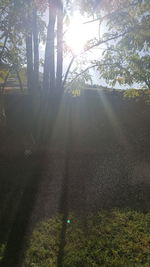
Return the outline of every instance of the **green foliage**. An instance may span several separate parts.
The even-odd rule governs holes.
[[[69,94],[73,97],[78,97],[82,94],[81,93],[80,89],[66,89],[65,88],[64,93]]]
[[[150,88],[150,54],[149,56],[150,48],[150,16],[148,11],[150,10],[150,3],[148,0],[140,1],[135,1],[131,0],[125,1],[121,0],[107,15],[107,23],[108,31],[103,38],[110,39],[114,36],[121,36],[118,38],[114,39],[114,42],[108,43],[106,48],[103,54],[103,58],[100,63],[98,69],[100,72],[101,77],[103,77],[110,85],[114,85],[118,82],[120,85],[125,84],[131,85],[134,83],[144,84],[148,88]]]
[[[82,56],[82,59],[76,59],[75,62],[75,67],[69,71],[69,75],[68,75],[66,87],[70,90],[75,90],[79,88],[82,90],[83,87],[84,89],[87,83],[93,84],[92,83],[92,78],[88,68],[87,69],[86,71],[84,70],[85,66],[89,63],[85,56]]]
[[[4,253],[5,249],[5,245],[4,244],[0,244],[0,262],[2,260]]]
[[[140,91],[136,89],[132,88],[134,89],[129,89],[124,92],[124,97],[133,98],[140,97]]]
[[[147,103],[145,104],[150,104],[150,90],[146,89],[137,89],[131,88],[133,89],[129,89],[125,90],[124,95],[123,93],[124,97],[129,98],[134,98],[138,100],[139,99],[141,99],[145,101]]]
[[[66,237],[66,241],[64,251],[64,257],[62,266],[68,267],[83,266],[88,267],[95,266],[145,266],[149,267],[150,257],[150,213],[146,214],[134,211],[126,211],[115,210],[108,212],[104,211],[94,215],[89,215],[85,218],[76,217],[72,215],[69,217],[71,223],[67,224]],[[27,252],[25,260],[24,267],[41,267],[56,266],[57,257],[59,248],[59,240],[62,222],[61,221],[61,217],[56,217],[41,223],[33,233]]]
[[[3,69],[0,69],[0,83],[3,83],[7,74],[8,71]]]
[[[23,55],[24,51],[25,50],[21,49],[23,43],[22,41],[23,37],[21,33],[21,32],[23,25],[23,21],[22,19],[24,15],[23,11],[24,5],[23,6],[23,1],[17,1],[3,0],[0,4],[0,13],[1,17],[0,24],[1,32],[0,37],[1,41],[0,50],[0,60],[5,63],[12,65],[12,64],[16,66],[14,67],[19,69],[21,63],[22,64],[23,62]]]
[[[150,4],[149,0],[145,0],[141,1],[137,0],[131,0],[123,1],[125,0],[102,1],[93,0],[91,1],[78,1],[81,13],[86,13],[90,17],[89,21],[99,21],[99,32],[101,32],[101,27],[104,21],[105,33],[101,37],[99,33],[99,39],[95,38],[87,42],[85,50],[89,50],[102,44],[105,50],[101,58],[98,60],[91,61],[91,65],[96,66],[96,68],[100,74],[100,78],[104,78],[109,85],[114,86],[117,82],[121,85],[127,84],[130,86],[136,83],[141,85],[145,84],[146,88],[150,88],[150,58],[149,54],[150,50],[150,17],[149,12],[150,8]]]
[[[46,23],[42,20],[41,15],[43,11],[42,11],[45,6],[45,0],[41,4],[39,3],[43,1],[36,1],[30,0],[26,1],[22,0],[2,0],[0,3],[0,17],[1,15],[0,26],[1,31],[0,34],[0,61],[8,64],[14,67],[18,70],[23,67],[26,62],[25,39],[29,32],[33,31],[33,26],[32,15],[33,9],[36,5],[38,9],[38,21],[37,21],[39,36],[39,40],[44,42],[46,37],[45,36],[45,31]]]

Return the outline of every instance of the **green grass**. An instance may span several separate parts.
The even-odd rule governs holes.
[[[0,262],[2,260],[5,249],[5,244],[0,244]]]
[[[104,211],[94,215],[89,215],[87,218],[75,217],[75,215],[70,215],[68,219],[69,223],[67,221],[66,240],[66,244],[64,248],[64,256],[62,266],[67,267],[91,267],[106,266],[115,267],[134,266],[139,267],[141,266],[150,267],[150,213],[144,214],[140,212],[115,210],[109,212]],[[60,237],[62,226],[62,221],[60,216],[58,216],[40,223],[33,232],[32,236],[28,245],[23,266],[24,267],[53,267],[57,266],[57,258],[59,249]],[[0,260],[1,260],[4,252],[5,246],[1,244],[0,249]]]
[[[72,215],[68,218],[71,219],[71,223],[67,224],[66,239],[66,244],[64,250],[64,257],[62,266],[69,267],[83,266],[87,267],[106,266],[150,266],[150,213],[146,214],[133,211],[124,211],[114,210],[110,212],[104,211],[95,215],[89,215],[87,219],[79,218]],[[40,223],[33,233],[26,255],[25,260],[24,267],[43,267],[56,266],[57,258],[59,247],[59,240],[62,223],[60,217],[56,217]]]

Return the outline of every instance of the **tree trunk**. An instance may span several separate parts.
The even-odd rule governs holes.
[[[32,41],[32,33],[28,33],[26,37],[26,48],[27,64],[27,87],[30,93],[31,92],[33,91],[33,56]]]
[[[61,93],[62,89],[62,81],[63,65],[63,6],[61,3],[60,5],[57,12],[57,64],[56,81],[56,87],[57,91]]]
[[[50,10],[50,23],[51,27],[50,28],[50,52],[49,50],[50,54],[50,92],[53,92],[55,89],[55,45],[54,47],[55,43],[55,28],[56,14],[56,10],[55,5],[53,9],[52,7]]]
[[[47,33],[47,38],[45,52],[44,66],[43,81],[43,90],[45,91],[49,91],[50,74],[50,53],[49,55],[50,47],[50,23],[48,24]]]
[[[55,51],[54,47],[55,39],[55,29],[56,13],[56,9],[57,8],[50,6],[49,11],[49,22],[47,32],[47,39],[45,53],[44,68],[43,85],[43,89],[47,91],[53,91],[55,88]]]
[[[33,33],[34,49],[34,89],[37,90],[39,86],[39,43],[38,34],[37,17],[37,10],[38,9],[34,8],[33,13]]]
[[[20,90],[23,91],[23,86],[22,82],[19,71],[17,70],[16,69],[16,74],[19,82]]]

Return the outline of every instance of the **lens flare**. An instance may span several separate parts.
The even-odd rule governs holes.
[[[84,49],[84,47],[86,43],[89,38],[89,32],[87,27],[85,26],[83,17],[78,13],[75,13],[73,17],[71,18],[71,22],[65,36],[65,39],[66,43],[70,48],[73,54],[77,54],[81,53]]]

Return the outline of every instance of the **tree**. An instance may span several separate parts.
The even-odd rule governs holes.
[[[54,46],[55,38],[55,31],[56,13],[56,8],[57,8],[54,2],[55,1],[53,1],[49,3],[49,19],[47,31],[47,36],[45,54],[44,66],[43,83],[43,88],[45,91],[54,90],[55,86],[55,50]]]
[[[58,91],[61,90],[62,90],[62,83],[63,67],[63,16],[63,5],[64,4],[60,3],[57,13],[57,63],[56,80],[56,87]]]
[[[23,50],[21,49],[22,43],[22,36],[19,30],[20,26],[20,18],[19,16],[15,17],[18,12],[19,14],[20,6],[16,5],[16,1],[3,0],[0,5],[0,12],[1,18],[0,22],[1,34],[0,39],[1,43],[0,44],[0,61],[1,65],[6,64],[11,66],[12,65],[19,70],[19,69],[23,62]]]
[[[37,5],[37,1],[29,0],[25,1],[21,0],[2,0],[0,7],[1,19],[0,23],[1,29],[1,34],[0,38],[1,42],[0,51],[0,60],[2,63],[6,63],[10,65],[10,67],[15,65],[19,71],[26,63],[27,67],[27,82],[30,93],[39,87],[39,39],[40,35],[43,39],[44,34],[44,30],[45,24],[42,20],[42,12],[41,6]]]
[[[43,89],[47,91],[52,92],[60,91],[62,84],[63,61],[63,4],[61,0],[56,0],[58,1],[51,0],[53,1],[49,1],[49,19],[47,31],[47,36],[45,54],[44,68],[43,81]],[[57,48],[55,52],[55,49],[55,36],[57,39]],[[56,64],[56,74],[55,71],[55,62]],[[55,58],[55,54],[57,54],[56,60]],[[55,28],[56,30],[56,36],[55,33]],[[57,21],[57,26],[56,24]]]
[[[43,3],[36,1],[38,0],[32,1],[34,0],[28,0],[26,3],[25,9],[24,28],[24,34],[26,42],[26,49],[27,69],[28,90],[32,93],[36,92],[39,88],[39,56],[39,50],[40,34],[43,38],[43,35],[42,30],[44,33],[45,24],[43,20],[42,19],[42,15],[46,7]],[[43,4],[43,6],[40,5]]]
[[[105,79],[107,83],[113,85],[117,82],[121,84],[127,84],[131,85],[135,83],[138,83],[145,86],[145,88],[149,88],[150,84],[150,71],[149,73],[150,59],[149,53],[150,51],[150,35],[149,31],[150,25],[150,18],[149,14],[150,4],[148,0],[130,0],[126,1],[122,0],[120,1],[116,0],[108,1],[98,1],[94,0],[88,1],[79,1],[81,5],[81,11],[87,12],[94,17],[86,22],[88,23],[99,22],[99,31],[104,23],[106,32],[99,39],[91,40],[85,50],[85,52],[90,50],[103,44],[104,50],[103,55],[100,60],[91,61],[88,67],[86,67],[79,71],[76,76],[77,78],[84,73],[88,73],[90,68],[94,68],[100,73],[100,77]]]
[[[150,55],[149,57],[150,49],[150,34],[149,30],[150,26],[150,16],[148,12],[150,8],[150,2],[146,0],[140,1],[135,1],[129,0],[125,2],[123,0],[119,2],[117,9],[108,16],[107,17],[107,25],[109,32],[105,35],[108,39],[112,36],[117,34],[123,36],[112,43],[108,43],[103,55],[104,56],[98,69],[100,72],[100,76],[104,78],[108,83],[114,85],[118,82],[120,84],[126,84],[131,85],[135,83],[138,83],[150,89]]]
[[[147,11],[150,5],[148,0],[139,1],[137,0],[114,0],[110,1],[86,0],[82,1],[68,0],[64,1],[60,0],[30,0],[26,1],[12,0],[2,0],[2,4],[0,7],[3,17],[1,24],[3,28],[1,39],[3,43],[1,51],[1,59],[10,64],[10,58],[14,63],[14,55],[12,58],[8,55],[14,53],[18,67],[22,58],[26,60],[27,66],[28,90],[33,93],[38,86],[39,66],[39,40],[45,29],[42,15],[46,8],[48,9],[49,19],[46,29],[47,31],[45,41],[45,54],[44,63],[43,82],[42,86],[44,103],[48,102],[49,97],[54,94],[61,96],[67,81],[72,82],[68,78],[69,72],[73,78],[73,85],[76,79],[83,81],[90,80],[89,69],[94,68],[100,72],[100,76],[104,78],[110,83],[118,82],[131,84],[134,82],[145,82],[149,88],[149,31],[148,33],[150,19]],[[64,17],[74,11],[75,5],[79,8],[81,13],[87,12],[90,16],[88,23],[98,20],[100,29],[103,22],[107,23],[107,33],[97,39],[89,40],[83,52],[79,55],[83,62],[85,67],[79,67],[79,73],[76,65],[72,74],[72,66],[75,61],[78,62],[78,55],[73,54],[65,74],[63,70],[64,48],[63,28],[65,21]],[[96,47],[100,47],[105,45],[105,50],[101,59],[92,61],[87,64],[83,57],[87,52]],[[41,105],[43,119],[47,111],[47,105]],[[24,51],[25,41],[26,39],[26,57]],[[42,28],[39,26],[43,23]],[[21,56],[24,52],[24,57]]]

